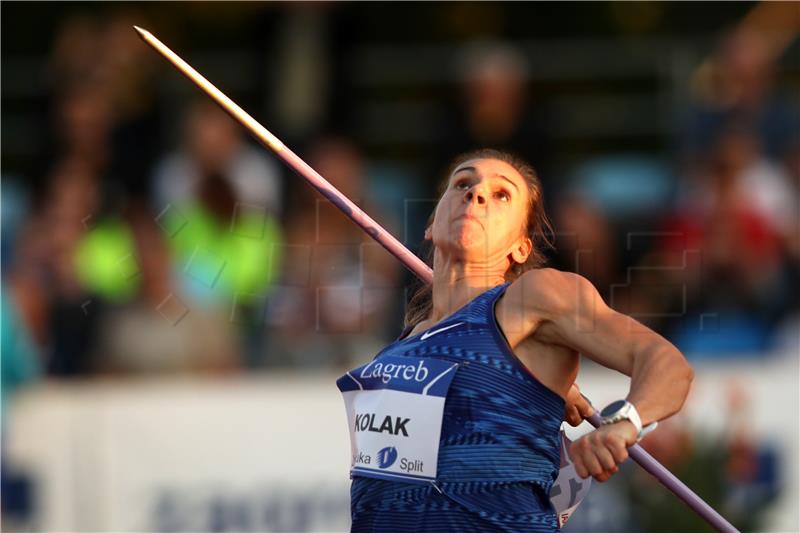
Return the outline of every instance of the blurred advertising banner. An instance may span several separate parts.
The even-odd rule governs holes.
[[[33,503],[31,529],[48,531],[343,531],[349,528],[349,439],[344,406],[333,375],[312,377],[287,374],[255,378],[128,380],[44,385],[21,394],[10,407],[4,439],[7,465],[30,477]],[[676,449],[666,440],[679,426],[691,435],[714,435],[722,442],[748,440],[768,443],[776,452],[780,490],[769,504],[769,530],[796,530],[798,487],[798,354],[783,357],[713,362],[696,365],[695,385],[684,411],[655,431],[650,450],[655,455]],[[627,377],[586,364],[578,381],[598,408],[627,394]],[[585,425],[567,431],[573,439],[589,429]],[[607,490],[599,484],[595,492]]]
[[[32,391],[11,409],[6,454],[17,469],[33,474],[34,528],[43,531],[325,531],[349,529],[349,447],[345,413],[334,379],[287,378],[218,380],[134,381],[49,386]]]

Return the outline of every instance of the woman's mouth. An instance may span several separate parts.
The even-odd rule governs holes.
[[[468,214],[462,214],[454,219],[455,221],[462,220],[468,220],[473,221],[477,223],[482,226],[482,224],[478,218],[472,215]]]

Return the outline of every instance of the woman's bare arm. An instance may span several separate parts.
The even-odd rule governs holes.
[[[525,296],[533,312],[539,317],[535,335],[540,341],[568,346],[602,365],[619,371],[631,377],[631,385],[627,400],[635,405],[644,425],[670,416],[679,410],[687,397],[694,373],[683,356],[670,342],[632,318],[618,313],[607,306],[591,283],[581,276],[547,269],[525,273]],[[587,471],[599,479],[605,477],[596,475],[595,458],[608,476],[627,455],[626,450],[619,450],[620,439],[626,448],[636,441],[636,432],[631,422],[623,421],[601,428],[592,439],[611,437],[612,449],[598,452],[600,457],[589,458]],[[587,442],[577,447],[580,453],[583,446],[591,443]]]

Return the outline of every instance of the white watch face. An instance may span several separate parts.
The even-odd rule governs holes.
[[[642,427],[641,420],[634,406],[626,400],[618,400],[610,404],[600,412],[604,424],[611,424],[623,420],[629,420],[633,425],[641,437]]]
[[[615,418],[616,416],[624,414],[627,410],[626,407],[630,406],[629,402],[625,400],[618,400],[613,402],[606,407],[601,411],[601,418]]]

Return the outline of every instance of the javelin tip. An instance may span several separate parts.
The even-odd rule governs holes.
[[[148,31],[138,26],[134,25],[133,27],[140,37],[143,38],[149,33]]]

